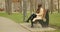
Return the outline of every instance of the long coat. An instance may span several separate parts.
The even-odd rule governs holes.
[[[33,23],[35,20],[41,19],[39,20],[45,20],[46,21],[45,17],[46,11],[45,12],[43,8],[40,8],[40,12],[35,14],[37,15],[37,17],[33,19]]]

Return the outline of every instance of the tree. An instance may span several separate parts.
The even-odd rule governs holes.
[[[19,0],[20,5],[19,9],[20,8],[19,10],[22,14],[22,0]]]
[[[50,5],[51,15],[53,11],[53,0],[50,1]]]
[[[42,1],[42,5],[45,10],[45,0],[40,0]]]
[[[58,1],[58,14],[59,12],[59,0]]]
[[[35,12],[37,9],[38,5],[37,1],[38,3],[38,0],[35,0],[34,5],[35,3]]]
[[[49,0],[45,0],[45,9],[49,9]]]
[[[5,0],[5,4],[6,12],[10,15],[12,11],[11,6],[12,8],[11,3],[12,5],[12,0]]]
[[[33,4],[33,0],[30,0],[30,12],[31,14],[34,10]]]
[[[23,21],[27,20],[26,19],[27,10],[27,6],[26,1],[28,0],[23,0]]]

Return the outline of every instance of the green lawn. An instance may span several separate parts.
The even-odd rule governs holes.
[[[15,21],[17,23],[22,23],[23,21],[22,22],[23,18],[22,19],[23,16],[23,15],[18,13],[14,13],[10,15],[9,15],[5,13],[0,13],[0,16],[8,18]]]
[[[10,15],[9,15],[6,13],[0,13],[0,16],[8,18],[16,22],[17,23],[23,23],[24,22],[23,19],[23,14],[21,13],[13,13]],[[26,20],[28,17],[27,15]],[[28,15],[30,14],[29,12]]]
[[[49,14],[49,20],[51,25],[59,26],[60,28],[60,13],[52,13],[54,14]],[[55,30],[57,31],[52,31],[55,32],[60,32],[60,29]]]
[[[55,13],[49,15],[50,20],[49,18],[50,24],[52,24],[58,26],[60,26],[60,13],[56,13],[54,14]]]
[[[13,20],[17,23],[23,23],[24,22],[23,19],[23,15],[19,13],[14,13],[10,15],[9,15],[5,13],[0,13],[0,16],[8,18]],[[49,20],[51,25],[55,25],[60,27],[60,13],[52,13],[54,14],[49,14]],[[60,30],[58,29],[55,31],[53,32],[60,32]],[[28,15],[29,15],[29,14],[28,13]]]

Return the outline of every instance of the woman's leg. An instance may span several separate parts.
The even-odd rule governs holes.
[[[34,27],[33,24],[34,23],[31,19],[31,27],[33,28]]]
[[[29,22],[29,20],[33,20],[36,16],[36,14],[32,14],[28,19],[26,22]]]

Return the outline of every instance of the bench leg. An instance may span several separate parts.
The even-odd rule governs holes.
[[[43,26],[41,27],[45,27],[45,22],[44,24],[43,20],[39,20],[38,22]]]

